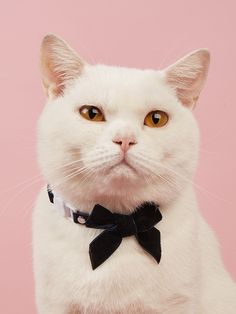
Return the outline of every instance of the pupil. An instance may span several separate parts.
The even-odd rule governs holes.
[[[95,108],[90,108],[88,112],[90,119],[94,119],[97,114],[97,109]]]
[[[152,116],[153,123],[156,124],[160,121],[161,117],[159,113],[154,113]]]

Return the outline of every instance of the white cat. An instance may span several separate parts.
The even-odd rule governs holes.
[[[33,239],[37,305],[39,314],[118,313],[197,314],[236,314],[236,287],[223,265],[215,236],[198,211],[192,180],[198,157],[199,131],[192,112],[206,78],[209,62],[209,53],[205,48],[195,51],[181,59],[176,63],[161,71],[137,69],[88,64],[61,39],[53,35],[47,35],[43,40],[41,52],[41,66],[44,86],[48,99],[39,122],[38,134],[39,138],[38,145],[39,162],[47,182],[59,197],[57,204],[50,203],[45,185],[38,197],[33,216]],[[146,201],[158,203],[163,219],[155,226],[161,233],[162,256],[159,263],[139,245],[134,236],[125,237],[117,250],[96,269],[92,269],[88,251],[90,242],[103,231],[76,224],[62,216],[58,210],[62,201],[69,203],[71,209],[76,208],[89,214],[97,203],[114,212],[130,215],[137,206]]]

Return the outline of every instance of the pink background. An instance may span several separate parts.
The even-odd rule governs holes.
[[[55,32],[63,37],[89,61],[143,68],[159,68],[167,65],[191,50],[202,47],[208,47],[213,55],[208,80],[195,112],[201,128],[202,138],[199,166],[196,179],[198,197],[202,212],[216,233],[222,248],[222,254],[227,268],[236,280],[236,248],[235,244],[236,232],[235,192],[236,156],[235,139],[236,135],[235,76],[236,55],[235,32],[236,26],[235,9],[235,1],[200,0],[196,1],[139,0],[61,1],[17,1],[9,0],[1,5],[0,18],[1,46],[0,71],[1,101],[0,128],[1,158],[0,171],[2,179],[0,183],[1,206],[0,213],[0,266],[0,312],[6,314],[31,314],[35,313],[31,249],[31,212],[35,197],[42,183],[37,166],[35,148],[36,136],[35,125],[45,100],[41,87],[38,59],[39,48],[42,37],[48,32]]]

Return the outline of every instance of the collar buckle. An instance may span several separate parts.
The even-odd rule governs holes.
[[[73,221],[78,224],[82,224],[82,225],[86,224],[87,218],[88,220],[89,215],[83,213],[83,215],[81,212],[77,211],[72,213],[73,217]]]

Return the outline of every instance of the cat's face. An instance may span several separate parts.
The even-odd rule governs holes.
[[[68,198],[75,202],[76,194],[96,201],[113,199],[137,204],[145,200],[151,200],[163,203],[173,199],[191,179],[196,163],[198,152],[198,129],[190,108],[195,103],[205,78],[209,56],[205,49],[188,56],[187,64],[185,59],[163,71],[143,70],[97,65],[89,65],[83,61],[59,39],[51,35],[51,42],[48,36],[43,45],[43,63],[44,83],[49,99],[41,116],[39,126],[39,159],[44,175],[50,184]],[[63,51],[63,45],[66,50],[67,58],[56,58]],[[53,48],[50,58],[44,55],[45,49]],[[188,64],[191,57],[193,60],[192,64]],[[71,60],[67,60],[70,52]],[[190,74],[182,74],[188,70]],[[186,69],[186,65],[192,68]]]

